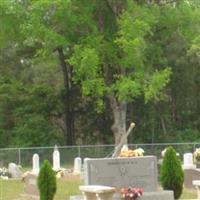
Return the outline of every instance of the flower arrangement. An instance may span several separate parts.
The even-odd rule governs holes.
[[[194,154],[194,160],[196,161],[200,161],[200,148],[197,148],[194,153],[193,156]]]
[[[135,200],[139,197],[143,195],[143,189],[139,188],[133,188],[130,187],[126,188],[122,188],[120,192],[121,192],[123,199],[128,200]]]
[[[138,157],[143,156],[144,152],[145,151],[141,148],[137,148],[139,149],[131,150],[132,149],[123,150],[120,152],[119,157]]]
[[[1,168],[0,169],[0,177],[6,177],[10,178],[11,176],[11,175],[5,167]]]

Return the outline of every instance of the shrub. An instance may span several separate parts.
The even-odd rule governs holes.
[[[55,195],[57,186],[56,185],[56,179],[55,172],[53,171],[51,166],[48,160],[44,160],[44,161],[41,167],[38,178],[38,183],[37,181],[40,196],[40,200],[53,200],[54,196]]]
[[[168,147],[164,157],[162,166],[161,167],[161,182],[163,189],[169,190],[173,190],[175,199],[178,199],[181,195],[183,187],[184,175],[182,168],[181,163],[179,159],[176,155],[176,152],[173,147]]]

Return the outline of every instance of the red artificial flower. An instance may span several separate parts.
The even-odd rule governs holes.
[[[133,188],[129,187],[127,188],[121,188],[120,193],[121,191],[122,197],[126,200],[135,200],[143,194],[143,189],[139,188]]]

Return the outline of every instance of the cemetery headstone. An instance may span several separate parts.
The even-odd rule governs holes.
[[[9,163],[8,167],[8,171],[11,175],[11,178],[21,178],[22,176],[22,172],[20,168],[20,166],[19,166],[14,163]]]
[[[132,186],[133,187],[139,187],[144,189],[144,191],[157,191],[157,162],[155,156],[144,156],[146,157],[115,158],[93,159],[89,159],[85,160],[85,185],[102,185],[114,187],[119,188]]]
[[[32,170],[33,175],[34,174],[38,174],[40,169],[39,164],[39,155],[38,154],[34,154],[32,160],[33,167]]]
[[[184,169],[184,187],[188,189],[193,189],[195,188],[193,184],[193,180],[200,180],[200,170],[195,168],[194,169],[190,168],[191,169]]]
[[[38,154],[34,154],[32,158],[32,170],[30,173],[29,171],[27,172],[25,178],[24,176],[25,186],[25,191],[24,189],[25,194],[24,195],[32,197],[37,197],[37,198],[39,197],[39,193],[37,185],[37,178],[40,170],[39,161],[39,156]]]
[[[82,162],[81,158],[80,157],[76,157],[74,160],[74,165],[73,174],[77,175],[81,174]]]
[[[53,153],[53,169],[56,171],[60,169],[60,153],[57,148],[56,146]]]
[[[89,159],[90,158],[84,159],[84,168],[85,182],[85,186],[87,190],[87,195],[81,196],[74,196],[70,197],[70,200],[89,200],[91,196],[93,200],[99,200],[97,199],[106,200],[123,200],[122,196],[119,192],[119,189],[126,187],[135,187],[144,189],[144,194],[139,198],[142,200],[174,200],[173,191],[158,191],[157,182],[157,160],[155,156],[145,156],[143,157],[138,157],[116,158],[111,158]],[[101,190],[100,186],[105,186],[114,187],[117,189],[115,193],[112,198],[105,195],[106,191]],[[102,193],[101,199],[97,194]],[[92,186],[89,188],[86,186]]]
[[[191,153],[185,153],[183,157],[183,167],[186,168],[192,168],[194,166],[193,163],[193,154]]]
[[[39,193],[37,185],[37,175],[32,173],[29,173],[25,178],[25,194],[29,196],[39,196]]]

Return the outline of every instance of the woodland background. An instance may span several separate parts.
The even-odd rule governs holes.
[[[117,133],[126,129],[132,121],[136,123],[135,129],[129,138],[129,143],[184,142],[200,142],[200,0],[195,0],[29,0],[0,0],[0,148],[9,147],[26,147],[33,146],[89,144],[112,144],[116,142]]]

